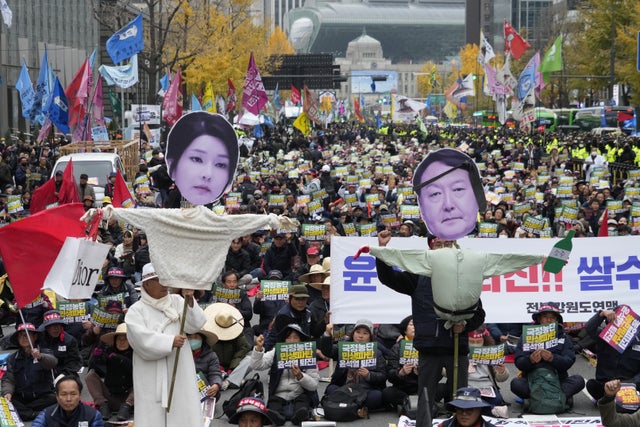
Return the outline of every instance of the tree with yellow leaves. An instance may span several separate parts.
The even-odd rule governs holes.
[[[296,53],[293,46],[284,32],[279,26],[276,26],[275,29],[269,37],[267,44],[267,55],[269,56],[292,55]]]

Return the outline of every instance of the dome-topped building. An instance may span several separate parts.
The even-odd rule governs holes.
[[[380,41],[366,34],[364,29],[362,35],[348,43],[346,53],[346,58],[353,62],[363,62],[375,60],[376,61],[384,59],[382,45]]]

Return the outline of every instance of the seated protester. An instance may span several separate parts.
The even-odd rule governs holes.
[[[134,253],[135,265],[135,275],[136,281],[140,281],[142,274],[142,270],[143,266],[151,262],[150,260],[149,247],[146,233],[139,231],[138,234],[139,243],[137,248]]]
[[[386,367],[386,362],[381,352],[378,348],[375,353],[376,361],[376,368],[336,368],[325,391],[325,395],[329,395],[341,386],[349,384],[358,384],[367,390],[367,397],[364,404],[368,411],[376,410],[383,408],[382,391],[386,385],[387,376],[385,371]],[[373,325],[369,320],[362,319],[355,323],[351,338],[352,342],[372,342],[374,334]],[[320,339],[320,346],[323,353],[333,359],[338,361],[338,345],[332,345],[332,334],[333,324],[328,324],[325,332]]]
[[[594,399],[598,400],[605,395],[605,383],[614,379],[620,380],[624,383],[634,383],[640,391],[640,341],[637,334],[631,341],[622,354],[615,349],[601,338],[599,336],[603,322],[610,323],[615,320],[616,314],[614,310],[600,310],[592,316],[586,324],[585,328],[590,337],[594,339],[596,343],[594,349],[598,361],[595,372],[595,379],[589,379],[586,384],[587,391]]]
[[[307,257],[317,263],[310,266],[308,270],[305,274],[301,274],[298,278],[299,281],[304,283],[307,287],[307,291],[310,296],[309,304],[322,298],[318,288],[311,285],[314,284],[322,283],[325,278],[329,276],[329,272],[324,269],[322,265],[318,264],[320,258],[319,249],[316,247],[312,247],[307,250]]]
[[[126,323],[120,323],[114,332],[110,332],[101,336],[100,340],[105,346],[99,355],[94,355],[90,364],[85,380],[90,394],[95,404],[98,408],[104,420],[110,420],[113,410],[117,410],[117,420],[122,421],[131,419],[131,411],[134,405],[133,373],[133,350],[129,344],[126,334]]]
[[[228,250],[225,262],[225,271],[234,271],[238,273],[238,278],[242,278],[253,270],[249,253],[243,249],[242,238],[238,236],[238,238],[233,239]],[[247,278],[250,282],[251,277]]]
[[[104,328],[95,324],[92,320],[83,321],[83,326],[86,330],[82,336],[82,343],[85,348],[83,350],[83,354],[86,352],[90,356],[84,360],[89,360],[95,347],[104,346],[99,339],[102,335],[114,331],[117,325],[110,328],[108,328],[106,324]],[[104,309],[106,312],[116,314],[118,315],[118,324],[124,322],[124,316],[122,302],[114,300],[107,303]]]
[[[293,424],[298,425],[309,419],[312,410],[318,403],[317,389],[319,381],[318,368],[302,370],[295,364],[289,369],[278,369],[278,361],[275,355],[275,347],[268,352],[264,351],[264,339],[262,335],[256,338],[256,345],[251,353],[252,365],[253,370],[263,370],[269,368],[269,398],[267,407],[274,412],[274,420],[277,425],[283,425],[286,420],[291,420]],[[309,340],[309,336],[303,332],[299,325],[294,323],[287,326],[277,342],[293,343]]]
[[[617,379],[605,383],[604,388],[604,396],[598,400],[598,407],[601,417],[601,424],[607,427],[632,427],[640,424],[640,410],[630,414],[618,413],[616,409],[616,395],[621,387],[621,381]]]
[[[116,246],[113,257],[119,268],[123,270],[124,274],[128,277],[132,277],[136,271],[135,264],[136,266],[135,256],[134,235],[132,230],[125,230],[123,233],[123,242]]]
[[[294,272],[293,274],[292,266],[294,258],[298,256],[298,250],[293,242],[288,241],[286,233],[282,232],[277,232],[271,245],[264,255],[263,264],[263,268],[268,276],[270,271],[275,269],[281,271],[285,280],[293,280]]]
[[[65,323],[62,319],[60,313],[56,310],[52,310],[44,313],[44,323],[37,329],[40,333],[40,345],[49,349],[55,356],[58,360],[58,364],[54,369],[54,373],[57,378],[60,374],[69,375],[77,375],[82,366],[82,360],[79,349],[78,343],[75,338],[70,335],[65,333]]]
[[[229,420],[229,424],[240,425],[244,427],[260,427],[268,425],[275,425],[271,417],[271,411],[268,410],[262,399],[253,397],[246,397],[239,402],[236,412]]]
[[[245,335],[250,344],[253,342],[253,329],[251,329],[250,322],[253,316],[252,304],[245,290],[240,290],[240,301],[237,303],[226,301],[222,301],[238,309],[243,316],[245,328]],[[234,290],[238,289],[240,277],[239,273],[234,270],[225,271],[221,276],[221,284],[222,288]]]
[[[57,358],[46,348],[40,349],[38,339],[39,335],[34,325],[27,323],[16,324],[16,333],[12,335],[11,340],[13,344],[18,346],[18,350],[7,358],[7,369],[1,381],[1,392],[4,397],[13,404],[23,422],[33,420],[40,411],[56,402],[54,391],[52,371],[57,365]]]
[[[522,333],[522,329],[523,323],[488,323],[486,326],[490,333],[495,343],[499,344],[504,342],[508,342],[510,337],[516,337],[516,339],[520,337]],[[507,344],[506,351],[509,355],[515,352],[515,344]]]
[[[55,381],[55,395],[57,402],[40,412],[31,425],[33,427],[50,427],[73,426],[100,427],[104,426],[103,420],[100,412],[81,401],[82,383],[77,376],[72,375],[70,376],[59,376]]]
[[[487,390],[489,394],[493,394],[494,396],[483,395],[481,398],[492,406],[483,411],[484,415],[502,418],[509,418],[508,411],[508,407],[501,394],[497,383],[506,381],[509,377],[509,372],[504,364],[494,365],[479,364],[470,360],[468,370],[468,386],[482,390]],[[479,347],[495,345],[493,338],[487,329],[483,325],[475,331],[468,333],[468,338],[469,346]]]
[[[204,376],[206,383],[206,395],[210,398],[219,398],[222,385],[222,374],[218,357],[216,353],[210,347],[217,342],[218,338],[215,334],[202,330],[198,333],[192,334],[187,334],[188,341],[193,355],[195,365],[196,373],[200,372]]]
[[[24,323],[29,323],[33,325],[37,328],[42,324],[44,313],[55,309],[48,296],[42,291],[40,295],[31,302],[20,309],[24,318]],[[21,320],[17,321],[21,323]]]
[[[315,282],[309,283],[309,287],[319,290],[321,294],[321,298],[314,300],[309,306],[309,310],[311,313],[311,318],[313,327],[310,334],[315,338],[319,338],[324,332],[328,323],[330,323],[330,277],[328,274],[321,282]]]
[[[254,336],[262,335],[267,335],[272,322],[274,319],[277,313],[286,303],[284,300],[270,301],[263,300],[265,294],[261,291],[257,291],[253,305],[253,313],[259,316],[259,324],[253,326]],[[282,273],[278,270],[272,270],[267,277],[267,280],[282,280]]]
[[[584,378],[578,374],[569,376],[568,371],[575,362],[575,354],[572,342],[564,333],[562,324],[563,320],[558,307],[555,303],[550,302],[541,304],[537,312],[532,315],[535,324],[543,325],[557,322],[557,331],[558,345],[550,349],[540,349],[532,351],[524,351],[522,336],[517,345],[515,356],[515,365],[522,372],[522,376],[515,378],[511,381],[511,391],[520,398],[527,399],[531,396],[527,377],[530,373],[539,368],[547,368],[557,373],[560,381],[562,390],[566,396],[568,406],[572,406],[572,396],[584,389]]]
[[[98,297],[102,297],[123,294],[124,302],[123,310],[125,315],[128,308],[133,304],[138,301],[140,297],[133,284],[126,281],[129,277],[120,267],[110,266],[107,271],[106,284],[101,290],[98,295]]]
[[[250,366],[250,358],[246,357],[251,350],[251,346],[247,340],[243,332],[244,328],[244,320],[239,310],[229,304],[223,303],[214,303],[205,309],[205,314],[209,317],[210,313],[214,313],[213,321],[209,320],[206,325],[208,330],[212,332],[218,337],[218,341],[212,346],[212,349],[218,357],[221,370],[224,372],[223,377],[228,375],[226,379],[222,382],[221,388],[224,392],[230,386],[236,388],[241,384]]]
[[[399,406],[405,411],[408,407],[408,402],[409,395],[418,395],[418,364],[413,362],[400,364],[401,352],[401,340],[412,341],[415,336],[415,328],[413,322],[413,316],[408,316],[400,322],[399,327],[404,333],[402,339],[397,341],[389,351],[389,355],[387,359],[386,371],[387,377],[392,386],[384,388],[382,395],[385,405],[395,409]]]
[[[265,347],[266,351],[271,350],[276,343],[277,337],[281,336],[283,329],[291,323],[297,323],[305,333],[310,336],[313,329],[313,324],[310,310],[307,307],[309,296],[305,285],[294,285],[290,288],[288,303],[281,308],[276,315],[269,333],[265,339]]]
[[[471,387],[458,389],[454,399],[447,403],[447,410],[453,412],[453,416],[438,424],[438,427],[495,427],[495,425],[485,420],[482,416],[482,411],[491,405],[482,400],[480,390]]]

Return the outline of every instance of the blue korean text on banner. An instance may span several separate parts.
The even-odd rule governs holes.
[[[46,111],[51,122],[62,132],[66,134],[70,131],[68,124],[68,116],[69,110],[67,98],[58,78],[56,78],[54,88],[46,107]]]
[[[115,65],[131,57],[144,49],[143,26],[142,14],[139,14],[136,18],[111,36],[106,43],[106,50]]]
[[[35,92],[33,88],[25,61],[23,59],[22,68],[18,80],[15,86],[20,94],[20,98],[22,105],[22,114],[25,119],[32,120],[33,118],[31,115],[35,96]]]

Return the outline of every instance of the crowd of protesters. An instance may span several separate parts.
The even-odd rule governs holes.
[[[273,213],[297,219],[301,225],[298,230],[264,230],[231,241],[219,286],[242,289],[241,299],[216,315],[216,339],[211,341],[205,333],[188,337],[196,359],[205,354],[210,373],[207,395],[214,396],[230,387],[237,387],[250,370],[270,369],[274,343],[318,340],[317,360],[326,362],[333,352],[331,338],[341,333],[355,341],[379,341],[379,365],[365,371],[337,370],[329,391],[349,382],[367,383],[369,410],[393,409],[406,405],[406,395],[415,393],[415,367],[397,364],[397,341],[413,337],[412,319],[405,319],[401,325],[374,325],[365,318],[350,327],[329,324],[329,264],[331,236],[374,236],[381,230],[389,230],[397,236],[428,236],[420,217],[411,182],[414,169],[429,151],[445,147],[458,148],[470,155],[479,167],[488,203],[472,235],[477,237],[530,238],[564,236],[569,229],[576,229],[576,237],[601,236],[637,235],[640,230],[640,144],[637,138],[613,135],[535,133],[530,135],[507,129],[474,129],[462,127],[430,127],[425,134],[414,126],[397,125],[374,130],[360,124],[334,124],[307,137],[283,125],[265,129],[265,137],[249,144],[241,137],[241,159],[232,188],[212,209],[220,214]],[[131,353],[124,328],[116,325],[139,296],[133,284],[139,281],[150,256],[145,231],[111,220],[102,227],[99,239],[113,247],[103,268],[103,284],[94,303],[119,319],[111,325],[98,325],[90,320],[65,325],[66,338],[60,338],[60,316],[44,294],[25,309],[37,312],[33,321],[17,325],[17,335],[4,344],[19,348],[19,358],[45,360],[40,370],[52,369],[67,376],[77,372],[79,359],[90,368],[87,384],[102,417],[109,418],[115,409],[119,420],[129,419],[132,408]],[[60,148],[54,141],[37,146],[20,140],[12,144],[0,140],[0,220],[6,224],[28,215],[31,192],[48,180]],[[272,370],[268,407],[274,410],[273,418],[279,425],[289,419],[297,424],[311,417],[311,409],[317,405],[318,372],[295,370],[284,376]],[[139,207],[176,208],[187,204],[169,178],[160,147],[154,148],[142,142],[139,175],[148,175],[153,193],[135,191]],[[21,384],[9,367],[8,381],[3,378],[2,393],[13,399],[24,420],[36,418],[39,411],[56,402],[54,384],[39,371],[42,384]],[[256,285],[261,279],[288,280],[293,284],[286,302],[263,301]],[[196,296],[201,305],[216,302],[212,291]],[[9,211],[9,204],[19,194],[22,208],[18,214]],[[74,339],[61,355],[55,351],[60,339]],[[640,366],[632,366],[630,375],[640,374]],[[87,184],[81,178],[79,189],[85,193]],[[111,203],[108,190],[106,198],[95,205]],[[36,347],[27,346],[28,333]],[[596,378],[602,384],[613,378]]]

